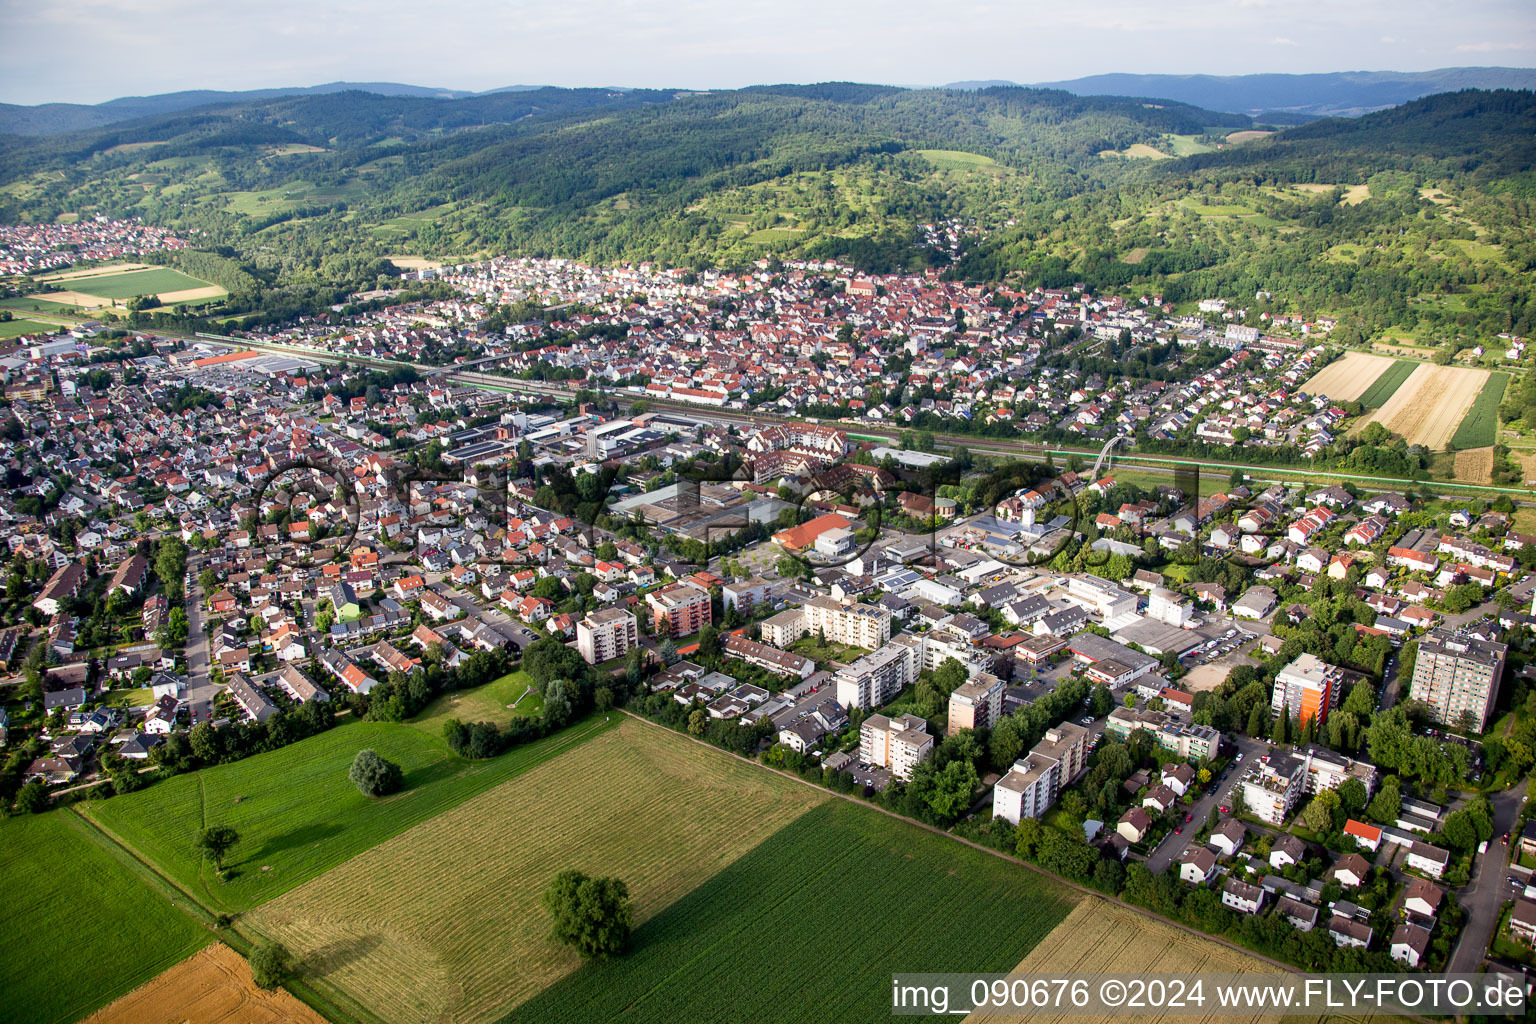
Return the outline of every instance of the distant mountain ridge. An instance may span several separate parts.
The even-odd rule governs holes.
[[[387,96],[453,99],[503,92],[532,91],[543,87],[530,85],[515,85],[478,93],[469,91],[427,87],[398,83],[356,83],[339,81],[310,87],[292,87],[239,91],[193,90],[146,96],[123,97],[97,104],[50,103],[33,106],[0,104],[0,134],[31,136],[54,135],[95,128],[143,117],[165,114],[207,105],[256,101],[295,96],[328,94],[353,90]]]
[[[1175,100],[1208,109],[1259,115],[1269,112],[1303,114],[1316,117],[1360,115],[1406,103],[1429,95],[1472,88],[1536,90],[1536,69],[1500,67],[1459,67],[1420,72],[1363,71],[1308,74],[1256,74],[1235,76],[1103,74],[1066,81],[1036,83],[1037,87],[1060,89],[1079,95],[1112,95]],[[955,88],[985,88],[1003,82],[953,83]]]
[[[1536,90],[1536,69],[1497,67],[1462,67],[1420,72],[1344,72],[1313,74],[1260,74],[1233,76],[1105,74],[1064,81],[1032,84],[1032,88],[1058,89],[1078,95],[1172,100],[1209,110],[1245,114],[1270,123],[1298,123],[1318,117],[1359,115],[1403,104],[1429,95],[1472,88]],[[200,107],[335,93],[352,90],[384,96],[447,99],[479,98],[499,93],[535,91],[547,86],[515,85],[478,92],[383,82],[366,83],[336,82],[316,86],[237,91],[196,90],[114,99],[96,105],[53,103],[31,106],[0,104],[0,135],[47,136],[64,134]],[[974,91],[1018,85],[1006,79],[950,82],[940,88]],[[614,87],[607,91],[628,92],[628,87]]]

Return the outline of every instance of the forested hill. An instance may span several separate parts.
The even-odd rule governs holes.
[[[1188,163],[1191,168],[1218,167],[1261,168],[1295,182],[1360,180],[1359,176],[1390,169],[1408,171],[1436,178],[1454,176],[1473,181],[1492,182],[1531,171],[1536,162],[1536,93],[1511,90],[1466,90],[1423,98],[1357,119],[1333,118],[1295,127],[1260,141],[1221,152],[1192,156]]]
[[[1536,292],[1529,286],[1536,258],[1536,98],[1530,91],[1467,91],[1426,98],[1357,119],[1322,120],[1246,143],[1159,164],[1108,189],[1089,189],[1054,207],[1030,205],[966,253],[951,273],[972,280],[1014,279],[1053,286],[1081,282],[1097,290],[1129,287],[1155,291],[1174,302],[1209,296],[1276,295],[1276,310],[1341,316],[1345,341],[1391,328],[1402,338],[1471,338],[1482,344],[1494,332],[1536,333]]]
[[[1051,196],[1075,194],[1106,162],[1099,154],[1248,127],[1248,118],[1185,106],[1015,88],[960,93],[832,83],[812,86],[771,86],[704,94],[548,89],[446,100],[354,93],[279,98],[148,118],[92,132],[6,142],[0,157],[0,218],[21,221],[100,211],[198,228],[232,243],[273,230],[302,247],[348,243],[352,252],[368,252],[395,238],[425,249],[529,251],[601,259],[645,257],[680,263],[739,258],[784,245],[892,265],[922,258],[912,244],[916,224],[945,215],[954,207],[950,177],[976,171],[992,185],[988,211],[1021,186]],[[778,191],[770,204],[743,191],[769,185]]]
[[[0,147],[0,222],[95,214],[130,216],[195,232],[257,284],[216,313],[313,307],[392,271],[388,254],[463,256],[492,252],[735,267],[775,254],[842,259],[874,271],[940,265],[962,278],[1134,289],[1179,296],[1281,291],[1315,311],[1358,310],[1358,329],[1419,322],[1504,330],[1529,321],[1525,275],[1536,266],[1531,213],[1533,93],[1468,91],[1431,97],[1354,120],[1327,120],[1269,133],[1244,115],[1124,97],[1087,97],[1043,89],[920,90],[830,82],[706,93],[541,89],[451,99],[344,92],[210,106],[52,138],[6,139]],[[923,226],[953,217],[970,229],[960,261]]]

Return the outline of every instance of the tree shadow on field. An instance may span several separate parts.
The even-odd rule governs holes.
[[[260,848],[242,862],[260,865],[274,855],[298,848],[312,845],[330,838],[342,832],[342,826],[333,822],[306,825],[270,839]]]
[[[380,935],[367,934],[338,939],[321,946],[304,957],[297,966],[297,972],[302,976],[322,976],[330,974],[366,957],[384,943]]]

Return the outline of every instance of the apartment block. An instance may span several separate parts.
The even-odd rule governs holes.
[[[1468,631],[1442,627],[1430,632],[1420,643],[1409,696],[1428,706],[1435,721],[1445,725],[1459,725],[1462,713],[1470,713],[1474,729],[1480,732],[1485,730],[1497,695],[1507,653],[1507,645],[1477,638]]]
[[[1040,816],[1055,802],[1062,788],[1069,784],[1083,768],[1087,758],[1088,730],[1068,722],[1049,730],[1025,758],[1019,761],[994,785],[993,804],[995,816],[1004,818],[1016,825],[1023,818]]]
[[[953,735],[964,729],[989,728],[998,721],[1001,714],[1002,697],[1006,688],[1004,681],[989,673],[978,673],[974,678],[958,687],[950,696],[948,712],[947,735]]]
[[[865,720],[860,729],[860,759],[866,763],[879,767],[889,768],[896,779],[905,780],[909,778],[915,765],[931,753],[935,738],[928,733],[926,721],[915,715],[905,714],[893,719],[877,714]]]
[[[596,610],[577,622],[576,630],[578,651],[586,662],[594,665],[623,656],[639,643],[638,623],[635,615],[624,608],[607,608]]]
[[[758,577],[752,577],[744,581],[727,583],[722,588],[722,607],[727,610],[734,608],[743,616],[749,616],[771,599],[771,583]]]
[[[805,635],[823,633],[829,641],[855,646],[872,651],[889,642],[891,635],[891,614],[889,610],[874,605],[860,604],[844,604],[831,598],[818,597],[806,602],[802,610]]]
[[[804,609],[796,607],[784,610],[762,621],[759,625],[762,641],[777,647],[783,648],[806,635]]]
[[[1305,767],[1302,779],[1304,793],[1311,794],[1324,790],[1334,790],[1349,778],[1358,779],[1363,785],[1368,796],[1375,793],[1378,770],[1367,762],[1353,760],[1333,751],[1315,744],[1308,744],[1296,750]]]
[[[1276,678],[1272,698],[1272,714],[1278,716],[1283,712],[1304,722],[1316,719],[1319,725],[1325,723],[1331,709],[1338,701],[1342,675],[1340,668],[1326,664],[1313,655],[1304,653],[1280,671]]]
[[[645,600],[652,611],[656,635],[677,637],[689,635],[696,632],[712,622],[712,613],[710,596],[707,590],[691,582],[683,581],[668,586],[647,595]]]
[[[1240,780],[1241,791],[1246,806],[1257,818],[1279,827],[1293,811],[1303,791],[1305,768],[1302,759],[1286,754],[1277,754],[1266,758],[1259,758],[1250,763]]]
[[[865,708],[876,707],[895,698],[901,690],[915,679],[919,671],[918,650],[914,645],[892,643],[857,659],[837,672],[835,680],[837,702],[847,708]]]

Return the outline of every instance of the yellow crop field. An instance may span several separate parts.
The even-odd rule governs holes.
[[[1257,958],[1101,899],[1085,899],[1014,968],[1014,973],[1063,975],[1108,974],[1128,976],[1259,973],[1282,973],[1282,969]],[[1157,1015],[1126,1014],[1111,1016],[1067,1015],[1038,1011],[1027,1017],[1032,1024],[1135,1024],[1163,1020],[1192,1024],[1215,1021],[1233,1024],[1286,1021],[1295,1024],[1327,1020],[1344,1024],[1358,1018],[1336,1016],[1195,1014]],[[1021,1016],[972,1014],[966,1018],[967,1024],[1017,1024]],[[1372,1020],[1391,1021],[1396,1018],[1379,1017]]]
[[[82,1024],[249,1024],[324,1024],[324,1018],[283,989],[264,991],[255,985],[247,961],[224,944],[215,943],[167,970],[149,982],[85,1018]]]
[[[1445,450],[1464,417],[1488,380],[1489,371],[1469,368],[1423,364],[1418,367],[1385,403],[1369,419],[1408,439],[1408,443],[1423,445],[1433,450]]]
[[[1333,361],[1306,381],[1299,389],[1309,395],[1324,395],[1335,401],[1353,401],[1366,392],[1374,381],[1394,363],[1393,359],[1351,350],[1340,358]]]

